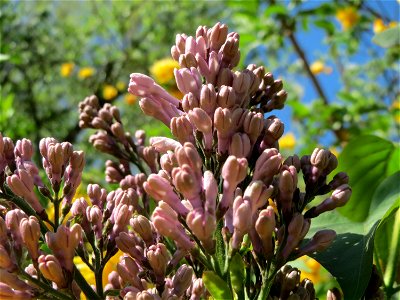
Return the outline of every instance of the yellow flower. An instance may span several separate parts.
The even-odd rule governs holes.
[[[137,96],[133,95],[129,93],[128,93],[124,95],[124,100],[126,104],[130,105],[134,104],[137,100]]]
[[[392,103],[391,108],[393,110],[400,110],[400,99],[399,99],[397,100],[396,100]]]
[[[106,100],[110,100],[114,98],[118,95],[118,89],[111,85],[105,85],[103,88],[103,98]]]
[[[376,19],[373,24],[373,32],[375,33],[379,33],[385,30],[386,30],[386,25],[384,23],[382,19]]]
[[[86,265],[79,256],[75,256],[73,260],[75,265],[82,274],[86,281],[91,285],[95,285],[95,275],[91,269]],[[123,253],[119,250],[106,264],[103,270],[102,283],[104,288],[107,283],[108,283],[108,276],[112,271],[116,271],[116,267],[118,262]],[[86,299],[85,295],[81,292],[81,299]]]
[[[345,31],[350,29],[357,23],[359,19],[359,15],[355,9],[355,8],[350,6],[338,10],[336,14],[336,17],[342,27]]]
[[[94,72],[95,74],[95,69],[91,67],[83,67],[85,68],[81,68],[78,73],[78,77],[81,79],[83,79],[93,76]]]
[[[332,154],[334,154],[337,158],[339,156],[339,152],[337,148],[336,147],[332,147],[328,150],[330,150]]]
[[[71,62],[67,62],[69,63],[64,63],[62,64],[60,69],[60,73],[62,77],[68,77],[72,74],[75,64]]]
[[[126,89],[126,83],[122,81],[118,81],[120,82],[117,82],[116,86],[119,91],[122,91]]]
[[[321,265],[315,260],[307,256],[302,256],[300,259],[304,262],[306,266],[306,270],[301,270],[301,276],[300,281],[301,281],[306,278],[307,278],[313,282],[314,284],[319,283],[320,283],[326,280],[325,276],[321,276]]]
[[[310,67],[311,72],[315,75],[317,75],[323,72],[326,74],[330,74],[332,72],[332,68],[330,67],[325,66],[323,62],[318,60],[314,62],[313,62]]]
[[[279,215],[279,213],[276,205],[274,201],[270,198],[268,200],[268,205],[272,207],[274,209],[274,213],[277,215]]]
[[[279,143],[280,149],[294,149],[296,140],[294,134],[290,132],[290,133],[287,134],[283,136],[279,139]]]
[[[174,78],[174,74],[173,72],[174,68],[179,68],[179,66],[178,62],[177,62],[171,58],[166,58],[155,62],[150,68],[150,71],[153,76],[158,83],[163,84],[168,82]]]
[[[174,89],[168,92],[170,93],[170,94],[176,98],[181,100],[183,98],[183,94],[176,88],[177,89]]]
[[[379,33],[384,31],[390,28],[397,26],[397,22],[392,21],[387,25],[386,26],[382,19],[376,19],[373,24],[373,32],[375,33]]]

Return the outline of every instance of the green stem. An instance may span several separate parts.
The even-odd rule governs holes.
[[[385,285],[388,289],[392,289],[395,280],[397,269],[397,265],[399,260],[400,246],[400,209],[398,209],[395,216],[395,220],[393,228],[392,238],[391,240],[389,256],[387,262],[387,266],[385,271],[384,278]]]
[[[262,274],[263,281],[261,289],[257,299],[260,300],[264,300],[268,298],[274,279],[274,276],[275,270],[271,276],[269,276],[269,272],[267,270]]]
[[[54,202],[54,220],[55,232],[60,224],[59,223],[59,215],[60,211],[59,209],[60,201],[56,199]]]
[[[87,299],[96,300],[102,300],[102,299],[92,288],[87,282],[78,269],[74,265],[74,279],[82,291],[85,295]]]
[[[63,300],[72,300],[73,298],[52,288],[52,287],[44,283],[37,279],[32,277],[24,271],[21,271],[20,276],[25,279],[29,281],[35,285],[41,288],[47,292],[49,294],[50,294],[58,299]]]
[[[96,288],[97,293],[102,299],[103,295],[103,285],[102,281],[103,265],[101,265],[97,270],[95,274]]]

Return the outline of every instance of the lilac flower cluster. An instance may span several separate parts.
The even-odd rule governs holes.
[[[303,255],[327,249],[335,239],[335,231],[326,229],[305,240],[313,219],[323,213],[344,205],[350,199],[351,191],[346,173],[337,173],[329,183],[326,178],[337,166],[337,159],[330,151],[317,148],[312,154],[301,157],[294,155],[284,159],[279,151],[279,140],[284,130],[284,124],[274,115],[264,116],[275,109],[282,109],[287,96],[282,83],[262,67],[250,64],[244,71],[233,71],[240,61],[239,34],[229,32],[225,25],[217,23],[213,28],[198,27],[195,37],[178,34],[170,53],[180,66],[174,73],[178,88],[184,95],[182,101],[175,98],[148,76],[134,73],[130,77],[129,92],[142,98],[139,105],[145,113],[166,124],[175,138],[151,137],[147,146],[145,131],[139,130],[132,134],[124,128],[118,108],[109,103],[101,105],[95,95],[88,97],[79,104],[80,127],[97,129],[89,139],[96,149],[112,156],[106,163],[106,182],[120,186],[110,192],[95,183],[87,185],[87,197],[77,197],[76,192],[81,181],[85,155],[67,142],[60,143],[51,137],[43,139],[39,146],[47,182],[42,181],[39,170],[32,161],[33,147],[30,141],[25,139],[13,143],[11,139],[0,136],[0,198],[5,200],[0,212],[0,297],[7,299],[32,298],[42,296],[57,299],[76,299],[82,291],[89,299],[199,299],[209,296],[206,273],[226,282],[236,296],[252,299],[315,299],[315,291],[310,280],[299,281],[299,271],[285,264]],[[78,255],[94,274],[96,282],[92,287],[86,282],[72,261]],[[107,284],[103,287],[103,271],[107,263],[119,250],[124,253],[116,267],[108,276]],[[233,279],[234,271],[247,275],[246,284]],[[333,192],[318,205],[310,207],[315,197]],[[238,256],[244,267],[238,271],[234,263]],[[305,184],[298,184],[300,173]],[[44,208],[48,201],[52,210]]]

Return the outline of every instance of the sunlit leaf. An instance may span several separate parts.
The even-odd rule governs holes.
[[[384,48],[388,48],[396,46],[400,44],[400,27],[398,24],[398,26],[391,28],[388,29],[382,32],[377,34],[373,37],[372,41],[378,45]]]
[[[225,281],[218,276],[218,275],[211,271],[204,271],[203,274],[202,279],[206,288],[210,293],[213,298],[217,300],[220,299],[233,299],[230,289]]]

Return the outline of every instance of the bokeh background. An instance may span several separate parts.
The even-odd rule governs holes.
[[[0,132],[14,140],[26,137],[38,145],[40,139],[49,136],[73,143],[75,148],[85,150],[87,159],[84,182],[92,181],[104,184],[104,157],[95,151],[88,142],[89,131],[78,128],[78,103],[88,95],[96,94],[102,102],[111,102],[120,107],[125,125],[132,132],[140,128],[145,129],[148,136],[170,135],[166,126],[143,115],[137,103],[138,99],[126,92],[130,73],[137,72],[148,74],[177,97],[182,97],[174,84],[173,69],[179,66],[170,59],[170,49],[177,33],[193,34],[199,25],[213,26],[218,21],[228,24],[230,30],[240,32],[241,68],[251,63],[263,65],[277,78],[281,78],[289,95],[286,106],[278,115],[285,123],[285,133],[279,144],[285,154],[296,152],[300,155],[308,153],[317,146],[328,148],[338,155],[349,141],[365,135],[373,135],[395,143],[399,143],[400,109],[399,61],[399,2],[394,0],[316,1],[185,1],[2,1],[0,3]],[[304,259],[297,263],[307,276],[317,283],[321,292],[334,284],[328,273],[314,260]]]

